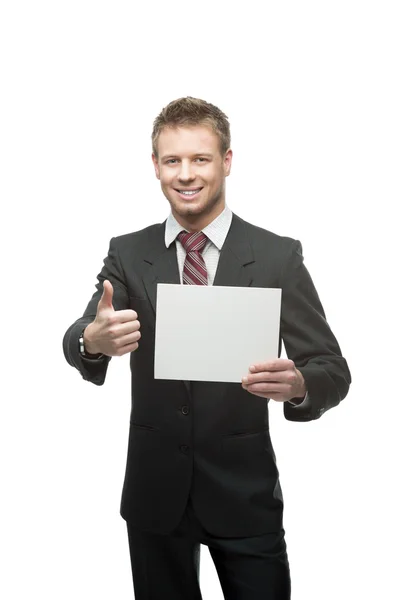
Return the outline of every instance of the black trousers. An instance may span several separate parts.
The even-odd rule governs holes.
[[[207,545],[216,568],[223,592],[225,600],[289,600],[291,595],[291,587],[289,565],[283,528],[281,531],[248,538],[217,538],[205,531],[198,520],[190,501],[181,522],[176,530],[167,536],[143,532],[127,524],[135,596],[135,600],[202,600],[199,581],[200,544]]]

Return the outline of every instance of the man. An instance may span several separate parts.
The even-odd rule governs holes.
[[[225,203],[225,180],[232,166],[228,117],[212,104],[189,97],[171,102],[155,120],[152,136],[154,169],[172,209],[167,221],[112,239],[94,294],[83,315],[66,332],[63,343],[66,359],[87,380],[102,386],[111,357],[130,353],[132,380],[132,407],[126,473],[122,496],[121,513],[127,524],[136,600],[153,599],[194,600],[202,598],[198,582],[200,542],[209,546],[226,600],[287,600],[290,596],[290,575],[283,528],[283,500],[268,424],[268,399],[284,403],[284,416],[291,421],[314,421],[347,396],[351,376],[338,344],[327,323],[316,291],[303,262],[300,242],[255,227],[232,213]],[[281,335],[289,358],[251,365],[241,384],[154,380],[155,313],[157,283],[282,288]],[[240,318],[237,314],[237,345],[240,341]]]

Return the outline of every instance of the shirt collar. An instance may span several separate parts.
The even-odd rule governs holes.
[[[217,217],[208,225],[202,230],[203,232],[214,245],[221,251],[231,225],[233,214],[227,204],[222,213]],[[176,220],[172,213],[170,213],[167,219],[165,229],[165,244],[167,248],[171,245],[181,231],[184,231],[184,227]]]

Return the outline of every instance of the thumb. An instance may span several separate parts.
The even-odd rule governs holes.
[[[109,308],[113,309],[112,301],[113,299],[113,287],[109,280],[104,280],[103,287],[103,293],[98,304],[98,310],[101,309],[109,309]]]

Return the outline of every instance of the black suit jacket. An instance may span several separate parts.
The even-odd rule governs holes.
[[[250,394],[237,383],[186,382],[154,379],[154,355],[157,283],[180,283],[175,244],[166,249],[164,241],[165,223],[111,239],[109,252],[98,278],[97,288],[84,313],[65,333],[63,345],[67,362],[79,370],[83,378],[98,385],[104,384],[110,357],[92,360],[81,357],[78,351],[78,338],[83,328],[95,319],[97,305],[103,290],[103,280],[108,279],[114,287],[113,303],[115,310],[130,308],[138,313],[142,334],[137,351],[130,355],[132,390],[132,403],[126,472],[122,496],[121,511],[122,517],[144,530],[167,534],[179,524],[190,493],[196,512],[205,528],[214,535],[232,537],[258,535],[279,530],[282,523],[283,500],[275,457],[269,434],[268,400]],[[309,394],[308,401],[297,407],[284,402],[284,415],[290,421],[308,421],[317,419],[327,410],[337,405],[348,393],[350,374],[336,339],[328,326],[320,300],[303,261],[300,242],[268,232],[233,215],[232,223],[221,252],[214,285],[282,288],[281,335],[288,355],[303,374]],[[239,331],[239,319],[231,325]]]

